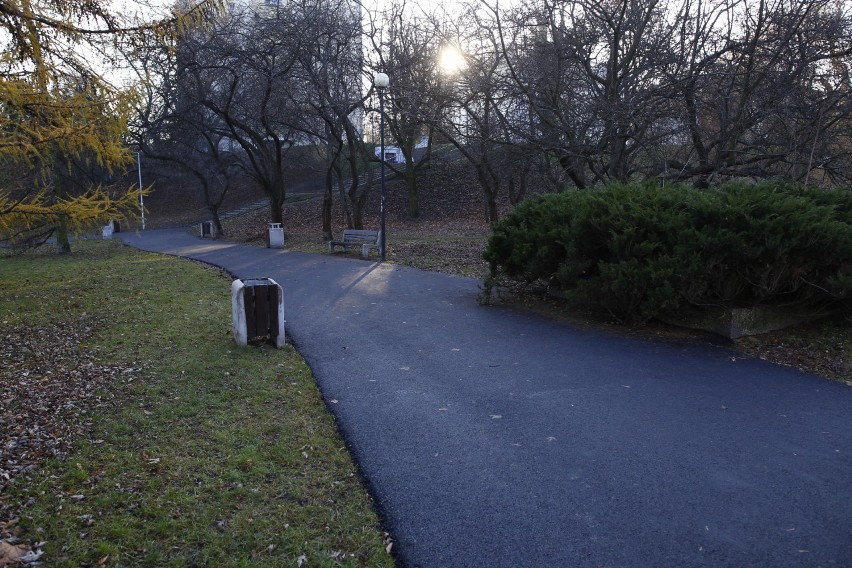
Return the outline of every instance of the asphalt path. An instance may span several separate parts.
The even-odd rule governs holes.
[[[648,341],[578,327],[510,309],[477,305],[477,280],[348,258],[298,253],[201,240],[178,229],[121,235],[131,246],[200,260],[225,268],[238,277],[273,277],[284,289],[287,333],[307,361],[370,487],[403,567],[603,566],[612,567],[767,566],[852,566],[852,388],[738,354],[721,346]]]

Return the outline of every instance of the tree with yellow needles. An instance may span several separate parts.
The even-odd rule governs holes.
[[[139,188],[109,188],[93,179],[83,180],[79,169],[98,168],[105,177],[132,160],[132,153],[123,142],[136,91],[132,86],[121,86],[105,77],[105,69],[121,67],[122,60],[144,41],[145,36],[170,34],[200,23],[221,8],[220,0],[201,0],[196,3],[185,3],[166,14],[155,15],[146,21],[112,11],[109,3],[96,0],[80,3],[75,0],[0,0],[0,183],[0,242],[56,234],[59,252],[70,252],[68,232],[80,232],[115,218],[125,218],[139,214]]]

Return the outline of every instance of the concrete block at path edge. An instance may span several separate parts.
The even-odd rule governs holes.
[[[231,287],[232,309],[232,330],[235,342],[239,345],[246,346],[250,337],[269,335],[273,344],[278,348],[282,348],[285,343],[285,329],[283,291],[280,286],[272,278],[250,278],[234,280]],[[247,309],[246,294],[251,300],[253,293],[259,291],[252,288],[272,288],[273,293],[271,302],[258,301]]]

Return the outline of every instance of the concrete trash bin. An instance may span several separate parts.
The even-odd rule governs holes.
[[[232,298],[233,333],[236,344],[246,346],[249,339],[268,337],[271,343],[281,349],[285,343],[285,325],[283,303],[283,293],[281,287],[271,278],[236,279],[232,284],[231,292]]]
[[[282,225],[279,223],[268,223],[267,246],[269,248],[284,248],[284,231]]]
[[[215,230],[214,226],[213,221],[203,221],[200,225],[200,234],[201,238],[215,238]]]

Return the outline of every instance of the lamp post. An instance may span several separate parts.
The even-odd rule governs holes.
[[[380,252],[381,261],[384,262],[386,257],[386,249],[385,245],[386,239],[385,216],[385,152],[384,129],[384,91],[389,84],[389,78],[387,74],[383,73],[377,73],[374,77],[373,83],[379,93],[380,105],[380,229],[381,233]]]
[[[145,216],[143,195],[141,164],[141,152],[137,152],[137,160],[138,172],[140,195],[139,197],[140,201],[141,218],[142,226],[142,230],[145,231]]]

